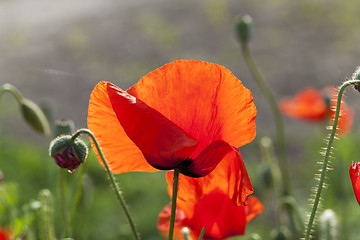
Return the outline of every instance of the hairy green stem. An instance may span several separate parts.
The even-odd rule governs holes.
[[[180,170],[178,169],[174,169],[173,184],[172,200],[171,207],[171,213],[169,231],[168,240],[172,240],[173,238],[174,228],[176,212],[176,205],[178,188],[179,176]]]
[[[67,197],[66,190],[66,171],[63,170],[65,169],[60,169],[60,189],[61,205],[61,209],[63,217],[64,225],[65,225],[64,236],[67,237],[71,237],[71,228],[68,210],[66,195]]]
[[[74,218],[76,214],[76,212],[81,201],[83,190],[83,185],[82,183],[83,177],[85,170],[86,165],[84,163],[82,167],[81,167],[77,182],[77,189],[75,198],[73,206],[71,211],[70,220],[70,224],[72,225]]]
[[[342,84],[340,88],[339,88],[335,113],[334,120],[331,132],[328,141],[326,150],[322,164],[321,174],[319,180],[318,186],[317,188],[312,210],[309,219],[305,235],[305,240],[309,240],[310,238],[312,227],[314,221],[317,208],[319,204],[324,183],[326,175],[331,149],[335,136],[338,122],[339,118],[341,102],[342,95],[346,87],[353,84],[360,84],[360,80],[349,80]]]
[[[203,240],[203,237],[205,233],[205,228],[207,227],[203,227],[201,232],[200,233],[199,240]]]
[[[129,223],[135,239],[139,240],[139,236],[136,230],[136,228],[124,199],[118,186],[115,179],[114,175],[110,169],[110,168],[101,150],[98,142],[93,134],[89,129],[83,128],[84,129],[80,129],[73,134],[71,139],[74,140],[81,134],[87,134],[92,140],[95,145],[101,159],[105,167],[110,179],[112,186],[117,197],[124,211]]]

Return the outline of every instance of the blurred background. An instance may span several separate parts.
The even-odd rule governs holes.
[[[360,28],[359,1],[323,0],[319,1],[303,0],[299,1],[271,0],[266,1],[206,0],[193,1],[189,0],[174,1],[158,0],[105,1],[97,0],[60,1],[44,0],[0,0],[0,84],[12,83],[26,96],[44,108],[52,121],[58,119],[72,119],[78,128],[86,126],[87,109],[90,92],[99,81],[107,80],[126,90],[144,75],[158,67],[177,59],[196,59],[220,64],[231,70],[253,94],[258,111],[257,122],[257,138],[250,144],[241,148],[250,174],[256,187],[257,172],[256,166],[261,162],[258,149],[258,141],[263,136],[275,137],[275,125],[268,105],[242,59],[240,48],[235,36],[233,23],[235,16],[249,14],[254,20],[253,36],[250,47],[254,57],[278,100],[286,96],[292,96],[299,90],[309,87],[322,88],[328,86],[339,86],[360,64]],[[18,187],[20,205],[36,197],[39,189],[50,188],[56,196],[57,179],[56,174],[58,170],[47,155],[48,139],[33,132],[22,120],[15,100],[6,93],[1,100],[0,111],[0,167],[7,180],[21,183]],[[124,239],[130,231],[115,198],[104,171],[92,154],[87,164],[86,196],[74,228],[76,239]],[[289,163],[294,191],[302,206],[306,210],[317,162],[322,157],[319,153],[326,135],[323,125],[311,125],[285,117]],[[131,173],[117,176],[143,238],[144,239],[160,239],[156,226],[157,213],[169,202],[163,173]],[[329,176],[330,187],[333,175],[336,188],[331,188],[328,193],[343,199],[345,194],[351,203],[348,207],[356,206],[347,174],[350,161],[358,161],[359,128],[357,124],[360,109],[358,93],[348,88],[346,101],[355,111],[354,129],[352,133],[340,140],[336,148],[341,161],[334,161],[334,167],[338,166]],[[272,227],[263,225],[268,222],[269,214],[264,214],[250,224],[248,232],[267,231]],[[343,210],[339,216],[347,220],[358,217],[360,213],[343,216]],[[336,208],[336,200],[331,200],[323,205]],[[265,189],[257,195],[267,200]],[[344,179],[344,184],[339,183],[339,178]],[[62,228],[59,222],[57,232]]]

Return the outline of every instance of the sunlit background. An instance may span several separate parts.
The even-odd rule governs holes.
[[[339,86],[360,64],[360,2],[355,0],[290,1],[280,0],[259,1],[249,0],[204,0],[200,1],[186,0],[171,1],[167,0],[107,0],[60,0],[0,0],[0,84],[10,83],[16,86],[24,96],[31,99],[43,107],[52,121],[58,119],[72,119],[78,127],[86,127],[87,110],[90,93],[99,81],[106,80],[126,89],[152,70],[176,59],[197,59],[216,63],[227,67],[252,91],[258,111],[257,124],[257,138],[250,144],[241,148],[252,179],[257,179],[256,166],[260,161],[257,147],[259,139],[264,135],[275,136],[275,126],[270,109],[242,59],[240,47],[235,37],[233,23],[235,16],[248,14],[253,17],[254,25],[250,48],[276,98],[292,96],[298,91],[307,87],[322,88],[328,86]],[[33,132],[24,122],[12,96],[5,94],[1,100],[0,111],[0,168],[4,173],[6,181],[18,181],[19,203],[24,203],[36,197],[40,189],[51,188],[56,199],[57,169],[46,154],[49,140]],[[130,230],[102,169],[93,155],[88,160],[88,169],[85,181],[85,197],[74,228],[76,239],[125,239]],[[321,124],[313,125],[285,118],[290,170],[297,177],[293,181],[294,191],[302,205],[306,209],[320,150],[327,132]],[[156,227],[157,214],[169,201],[163,174],[129,173],[117,177],[144,239],[160,239]],[[360,142],[358,121],[359,103],[359,93],[349,89],[346,94],[346,102],[355,109],[354,132],[341,141],[337,148],[344,161],[330,176],[341,176],[346,186],[350,182],[347,175],[349,160],[358,161],[359,153],[353,153]],[[266,231],[272,226],[263,226],[272,215],[266,212],[249,225],[249,232]],[[348,197],[356,204],[348,185],[345,191]],[[267,199],[266,193],[262,191],[257,196]],[[57,231],[60,235],[61,223],[58,219]],[[341,143],[348,148],[343,152]],[[330,201],[329,206],[337,205]]]

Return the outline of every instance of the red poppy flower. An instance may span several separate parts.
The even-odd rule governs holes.
[[[257,215],[263,211],[263,206],[257,198],[250,196],[247,200],[247,206],[237,204],[229,197],[234,188],[230,185],[236,183],[228,180],[235,179],[232,175],[238,175],[239,160],[237,159],[242,157],[238,151],[237,154],[229,154],[217,167],[212,173],[202,178],[192,178],[180,175],[179,183],[177,209],[175,220],[175,236],[179,239],[183,239],[180,230],[184,227],[188,227],[192,236],[197,240],[203,227],[206,227],[205,232],[204,239],[223,239],[231,236],[242,235],[245,233],[246,224]],[[170,204],[159,214],[158,229],[166,234],[169,228],[170,210]],[[168,191],[170,196],[172,191],[172,183],[173,171],[167,172],[167,179],[169,187]],[[249,180],[246,178],[239,181],[239,184],[249,185]],[[243,194],[247,197],[249,192]]]
[[[327,105],[321,92],[317,90],[312,88],[307,89],[303,90],[296,94],[294,98],[285,98],[280,101],[279,106],[281,111],[286,115],[292,118],[303,119],[313,121],[319,120],[323,120],[327,113]]]
[[[1,229],[0,227],[0,240],[8,240],[12,239],[12,236],[10,235],[12,235],[10,231],[6,229]]]
[[[199,61],[178,60],[165,65],[151,72],[145,76],[136,84],[129,89],[125,91],[108,82],[101,82],[96,86],[91,95],[88,114],[88,127],[94,133],[113,172],[118,173],[134,171],[152,171],[179,168],[182,174],[193,177],[200,177],[209,174],[227,153],[234,151],[232,146],[239,147],[250,142],[255,136],[256,129],[255,124],[256,111],[251,94],[233,74],[224,67],[215,64]]]
[[[359,174],[360,176],[360,171],[359,166],[360,168],[360,162],[355,163],[353,162],[352,161],[349,171],[350,177],[354,191],[356,198],[360,206],[360,181]]]
[[[337,91],[332,88],[328,87],[321,91],[312,88],[308,88],[303,90],[296,94],[294,98],[285,98],[280,101],[279,107],[283,114],[289,117],[293,118],[306,120],[311,121],[324,121],[328,119],[332,122],[335,114],[337,97]],[[339,133],[344,134],[348,132],[351,129],[353,120],[353,113],[352,109],[347,106],[343,101],[340,108],[340,114],[338,124],[338,129]]]

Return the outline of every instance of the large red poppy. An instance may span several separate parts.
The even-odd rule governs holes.
[[[352,184],[355,195],[357,200],[360,206],[360,177],[359,179],[360,171],[360,162],[355,162],[357,163],[352,162],[349,171],[350,177]]]
[[[247,206],[237,204],[230,196],[233,191],[233,187],[231,186],[234,182],[228,180],[232,178],[231,174],[238,174],[238,158],[242,158],[238,151],[237,154],[228,154],[212,173],[202,178],[192,178],[180,175],[179,183],[177,209],[175,227],[175,238],[182,239],[180,231],[183,227],[188,227],[192,236],[197,239],[203,227],[205,227],[205,232],[204,239],[223,239],[231,236],[242,235],[245,233],[246,224],[257,215],[263,211],[263,206],[257,198],[250,196],[247,200]],[[171,205],[167,205],[159,215],[158,228],[166,234],[169,228],[170,210]],[[170,196],[172,191],[172,183],[173,171],[167,172],[167,179],[169,187],[168,191]],[[239,184],[249,184],[249,179],[243,179]],[[250,192],[243,193],[246,198]]]
[[[283,114],[289,117],[297,119],[301,119],[311,121],[320,121],[331,120],[332,123],[335,114],[337,97],[337,91],[331,87],[327,87],[322,91],[312,88],[309,88],[302,90],[295,95],[294,98],[286,98],[282,99],[279,103],[279,107]],[[353,120],[353,112],[351,108],[347,106],[345,102],[341,102],[340,113],[338,124],[338,129],[339,133],[343,134],[347,133],[351,129]]]
[[[230,71],[220,65],[199,61],[178,60],[165,65],[147,74],[136,84],[129,89],[125,91],[108,82],[100,82],[93,91],[90,98],[88,117],[88,127],[94,133],[113,172],[118,173],[134,171],[145,171],[149,172],[159,170],[180,169],[182,174],[193,177],[200,177],[209,174],[217,165],[225,155],[235,151],[232,146],[239,147],[250,142],[255,137],[256,131],[255,123],[256,111],[251,93],[242,84]]]

